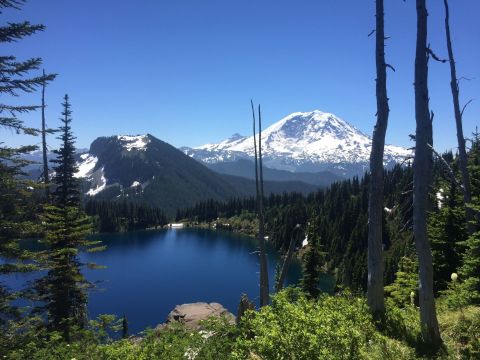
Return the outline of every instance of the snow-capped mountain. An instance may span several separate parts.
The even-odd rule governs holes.
[[[191,206],[200,201],[209,199],[224,200],[232,197],[245,196],[251,196],[255,191],[255,184],[252,180],[218,173],[209,169],[201,163],[187,156],[183,152],[151,135],[147,134],[134,136],[114,136],[97,138],[91,145],[87,152],[78,156],[78,171],[74,176],[82,179],[83,193],[87,196],[105,200],[126,200],[143,203],[162,208],[170,215],[174,215],[176,209]],[[307,193],[318,189],[318,185],[307,184],[296,179],[282,182],[265,182],[266,193],[301,192]]]
[[[74,176],[78,178],[86,178],[90,185],[90,188],[85,195],[94,196],[107,188],[107,180],[105,176],[105,166],[101,164],[99,166],[99,151],[98,146],[93,146],[94,151],[80,155],[80,160],[78,163],[78,171]],[[144,135],[130,136],[125,135],[121,136],[114,136],[109,138],[110,146],[116,146],[118,150],[125,151],[128,153],[136,151],[145,152],[151,140],[150,135]],[[134,180],[133,184],[141,185],[138,181]],[[102,142],[101,138],[96,140]]]
[[[372,141],[370,137],[357,129],[347,122],[331,113],[327,113],[316,110],[311,112],[302,112],[292,113],[269,127],[262,132],[262,150],[265,166],[272,168],[297,172],[302,171],[313,172],[327,170],[346,176],[363,173],[368,167]],[[217,144],[208,144],[194,148],[182,148],[185,154],[208,164],[223,162],[231,162],[240,159],[251,159],[254,155],[253,136],[243,136],[237,134]],[[385,145],[384,164],[390,166],[401,161],[410,154],[409,150],[397,146]]]
[[[88,196],[107,200],[122,199],[140,202],[163,208],[169,215],[178,208],[192,205],[196,202],[210,198],[222,200],[236,195],[235,189],[226,181],[215,173],[196,161],[190,158],[174,147],[158,139],[150,134],[133,136],[123,135],[97,138],[91,145],[88,152],[80,155],[78,161],[78,171],[75,176],[82,179],[84,186],[83,193]]]

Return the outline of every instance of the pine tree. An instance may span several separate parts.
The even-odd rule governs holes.
[[[472,185],[472,201],[471,208],[477,216],[472,223],[476,232],[469,236],[467,240],[463,244],[465,248],[464,254],[462,260],[462,265],[459,271],[460,279],[462,285],[468,293],[470,299],[473,303],[480,304],[480,224],[477,219],[480,212],[480,135],[477,130],[473,135],[472,145],[468,155],[469,165],[469,170],[471,175]]]
[[[460,276],[463,281],[463,285],[468,292],[472,302],[476,304],[480,304],[480,232],[476,232],[469,237],[465,243],[466,247],[466,251],[463,260],[463,264],[460,270]]]
[[[70,335],[70,331],[73,326],[83,327],[86,323],[87,288],[91,286],[81,273],[82,264],[78,257],[79,248],[87,248],[91,251],[101,250],[101,247],[91,247],[97,243],[90,241],[85,237],[91,232],[91,220],[80,208],[79,185],[77,179],[73,176],[77,170],[75,159],[74,137],[71,130],[71,111],[68,95],[65,95],[61,120],[63,124],[60,129],[61,134],[58,139],[61,140],[61,148],[55,152],[57,156],[54,167],[55,175],[52,180],[55,188],[52,194],[52,204],[45,207],[44,219],[46,223],[46,242],[49,246],[46,257],[46,265],[49,270],[47,275],[37,283],[37,287],[41,300],[45,302],[48,315],[48,321],[51,328],[61,331],[68,342]]]
[[[446,289],[449,282],[451,274],[458,271],[460,265],[461,255],[464,249],[463,243],[467,237],[467,233],[465,217],[464,204],[457,189],[455,184],[447,184],[442,181],[438,188],[437,194],[443,196],[442,200],[437,199],[441,208],[429,215],[428,233],[431,241],[433,261],[435,293]]]
[[[32,198],[33,191],[35,184],[31,181],[20,178],[23,173],[22,168],[28,163],[18,157],[32,147],[23,147],[20,149],[0,148],[0,256],[3,260],[0,264],[0,276],[21,272],[33,271],[37,268],[33,263],[24,261],[33,259],[34,254],[20,248],[18,240],[38,233],[39,229],[36,214],[37,207]],[[13,317],[18,318],[20,314],[18,307],[11,303],[22,294],[10,291],[0,280],[0,324],[6,319]]]
[[[405,256],[400,259],[399,268],[393,283],[385,287],[385,291],[390,299],[393,301],[396,306],[403,307],[411,303],[414,298],[418,296],[418,287],[419,283],[418,276],[418,263],[416,257]]]
[[[36,208],[30,197],[36,184],[20,177],[23,173],[23,169],[29,162],[22,159],[21,156],[36,149],[36,146],[24,146],[13,148],[0,141],[0,257],[6,259],[0,266],[0,276],[35,269],[32,264],[27,265],[22,261],[31,258],[32,254],[20,249],[17,240],[30,235],[38,231],[35,213]],[[0,92],[2,99],[17,98],[23,94],[33,92],[41,85],[54,79],[54,75],[35,76],[31,73],[38,69],[42,62],[41,58],[33,58],[21,61],[17,60],[14,55],[1,55],[0,60]],[[24,114],[37,110],[40,106],[32,105],[11,105],[2,101],[0,105],[0,128],[12,131],[21,134],[38,135],[38,130],[26,126],[21,118]],[[18,41],[45,29],[43,25],[33,25],[26,21],[19,23],[8,23],[0,28],[0,43],[9,43]],[[11,301],[20,294],[14,294],[0,282],[0,322],[6,318],[2,315],[19,315],[17,309],[11,305]],[[9,9],[19,10],[23,4],[24,0],[2,0],[0,4],[0,14]]]
[[[63,124],[60,129],[61,133],[59,139],[62,145],[59,150],[53,150],[57,157],[52,162],[57,165],[54,166],[55,174],[53,178],[56,188],[52,194],[54,204],[60,207],[78,207],[80,204],[80,199],[79,180],[73,176],[78,170],[75,160],[75,148],[74,143],[75,139],[71,129],[72,113],[68,95],[65,95],[64,100],[62,104],[63,108],[62,116],[61,120]]]
[[[320,294],[319,285],[321,268],[323,261],[324,253],[320,251],[320,238],[318,232],[318,217],[314,214],[310,220],[310,224],[307,231],[308,247],[303,259],[303,276],[301,280],[301,289],[312,298],[316,298]]]

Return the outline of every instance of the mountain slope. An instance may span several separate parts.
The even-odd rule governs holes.
[[[263,176],[265,181],[284,182],[299,182],[314,185],[320,187],[325,187],[342,179],[338,176],[329,171],[325,171],[313,173],[305,172],[294,172],[269,168],[264,166],[263,171]],[[254,162],[246,159],[238,159],[240,160],[212,163],[206,163],[205,165],[216,172],[223,174],[243,177],[249,179],[255,179]]]
[[[74,176],[84,179],[84,186],[83,191],[86,195],[101,199],[114,200],[126,199],[162,208],[170,215],[174,215],[175,211],[180,208],[191,206],[200,201],[209,199],[224,200],[232,197],[253,195],[255,187],[252,180],[218,174],[170,145],[148,134],[136,136],[115,136],[98,138],[91,145],[90,150],[86,153],[79,155],[78,162],[79,171]],[[298,182],[266,182],[266,193],[272,192],[277,193],[292,191],[307,193],[316,190],[316,186]]]
[[[368,169],[372,139],[358,130],[347,122],[332,114],[316,110],[311,112],[299,112],[291,114],[269,127],[262,132],[262,149],[264,157],[264,164],[268,167],[281,170],[315,172],[327,170],[343,176],[348,176],[362,173]],[[208,144],[194,148],[181,148],[187,155],[206,163],[216,163],[241,159],[252,159],[254,154],[253,141],[253,136],[247,137],[236,134],[232,137],[217,144]],[[390,166],[397,162],[402,161],[410,152],[403,148],[386,144],[385,151],[385,165]]]
[[[318,190],[319,186],[299,181],[274,181],[264,180],[264,188],[265,196],[269,196],[272,192],[274,194],[291,193],[293,192],[300,193],[307,195]],[[256,196],[256,186],[254,181],[241,176],[236,176],[224,174],[219,174],[220,177],[226,181],[233,187],[243,196]]]
[[[86,179],[88,187],[87,195],[110,199],[127,198],[154,206],[159,206],[170,214],[179,207],[192,205],[198,201],[210,198],[221,200],[237,195],[237,191],[229,184],[215,173],[196,161],[186,156],[174,147],[150,135],[141,136],[122,136],[102,137],[95,140],[91,145],[89,152],[80,156],[79,171],[76,176]]]

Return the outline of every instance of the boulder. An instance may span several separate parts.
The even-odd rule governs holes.
[[[235,316],[231,313],[219,303],[214,303],[198,302],[187,304],[177,305],[169,314],[166,322],[167,324],[177,322],[184,324],[188,327],[193,329],[197,329],[200,327],[199,322],[213,316],[219,317],[223,316],[226,317],[229,322],[233,324],[235,323]]]

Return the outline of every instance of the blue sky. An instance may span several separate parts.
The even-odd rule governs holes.
[[[68,92],[72,101],[77,147],[87,147],[97,136],[150,133],[176,146],[194,146],[223,139],[236,132],[251,134],[249,98],[261,103],[266,127],[292,112],[317,109],[336,114],[370,135],[375,121],[375,90],[374,37],[366,37],[374,27],[374,0],[152,0],[136,1],[104,0],[100,1],[30,0],[21,11],[5,11],[1,22],[26,20],[47,25],[46,31],[14,44],[3,46],[5,54],[14,54],[20,59],[42,56],[47,71],[59,73],[59,78],[47,88],[48,124],[58,127],[62,95]],[[386,0],[386,32],[390,38],[386,51],[387,60],[397,69],[387,75],[391,112],[386,142],[411,147],[408,135],[415,130],[413,80],[416,21],[415,0]],[[480,0],[450,0],[452,29],[459,76],[472,78],[461,82],[461,101],[477,98],[467,109],[464,117],[465,131],[468,135],[480,121],[480,21]],[[439,150],[454,148],[456,144],[448,65],[432,62],[430,69],[431,108],[435,112],[434,143]],[[429,0],[429,42],[439,56],[446,57],[443,0]],[[31,143],[40,140],[16,136],[2,131],[1,140],[10,144]],[[41,117],[39,113],[26,117],[28,125],[37,126]],[[38,93],[21,100],[38,103],[41,97]]]

